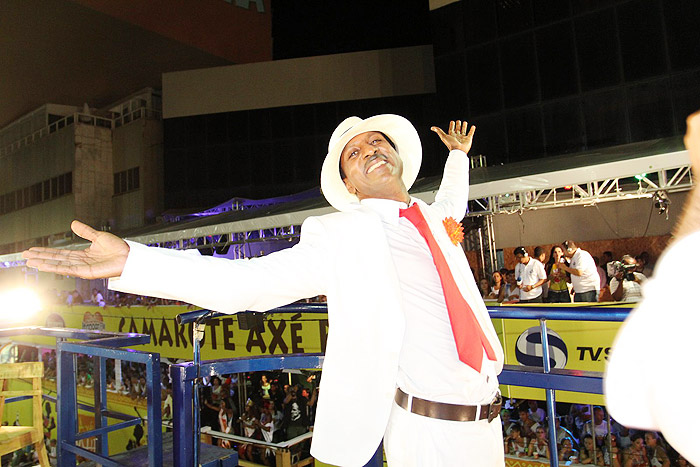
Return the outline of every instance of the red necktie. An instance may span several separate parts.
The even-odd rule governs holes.
[[[442,252],[434,238],[428,225],[417,204],[405,209],[400,209],[400,217],[406,218],[416,227],[427,243],[433,258],[434,263],[437,269],[444,294],[449,317],[460,360],[480,373],[484,349],[489,359],[495,361],[496,359],[492,346],[486,337],[471,308],[460,292]]]

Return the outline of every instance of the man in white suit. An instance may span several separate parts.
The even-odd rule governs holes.
[[[341,123],[331,137],[321,176],[323,196],[340,212],[305,220],[298,246],[261,258],[231,261],[172,250],[152,248],[123,240],[74,221],[72,230],[93,243],[84,253],[33,248],[25,253],[29,265],[46,271],[91,278],[108,277],[114,290],[182,300],[206,308],[228,313],[246,310],[264,311],[306,297],[324,294],[328,296],[329,332],[311,454],[324,462],[346,466],[362,466],[370,459],[383,438],[389,466],[440,466],[463,465],[502,466],[504,462],[497,375],[503,366],[503,352],[462,250],[457,244],[454,220],[460,220],[467,211],[469,152],[475,130],[465,122],[451,121],[448,132],[432,127],[449,150],[442,183],[431,206],[407,194],[419,171],[422,153],[419,137],[410,121],[395,115],[379,115],[364,120],[352,116]],[[446,304],[443,278],[433,247],[443,258],[460,300],[466,302],[472,326],[467,334],[479,353],[465,365],[456,335],[459,328]],[[410,220],[399,214],[410,205],[417,205],[434,238],[433,246]]]
[[[700,376],[695,359],[700,321],[697,302],[685,295],[676,293],[678,272],[687,270],[690,265],[696,265],[700,259],[700,188],[696,185],[686,199],[685,207],[671,244],[657,263],[653,276],[643,284],[644,299],[625,321],[615,339],[607,366],[604,387],[606,402],[612,416],[620,423],[628,427],[662,432],[666,440],[693,465],[700,465],[700,445],[695,434],[695,422],[688,414],[694,403],[693,395],[700,386]],[[700,175],[700,111],[688,116],[685,140],[694,177]]]

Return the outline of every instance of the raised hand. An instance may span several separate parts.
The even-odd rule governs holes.
[[[448,133],[446,133],[440,128],[435,126],[431,127],[431,130],[438,134],[439,137],[449,150],[458,149],[468,154],[471,147],[476,127],[472,125],[470,129],[468,123],[457,120],[457,121],[450,121]]]
[[[40,271],[91,279],[107,278],[120,276],[129,253],[129,246],[124,240],[110,233],[96,230],[89,226],[75,220],[71,224],[71,228],[75,234],[91,242],[91,246],[81,251],[63,250],[38,247],[34,247],[23,252],[22,256],[27,259],[27,266],[36,268]]]

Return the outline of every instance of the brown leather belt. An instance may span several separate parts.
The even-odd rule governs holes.
[[[397,387],[395,398],[395,402],[404,409],[416,414],[432,418],[453,421],[472,421],[486,419],[490,422],[500,414],[502,399],[499,392],[491,403],[486,405],[461,405],[431,401],[415,397],[410,398],[412,403],[409,408],[409,395]]]

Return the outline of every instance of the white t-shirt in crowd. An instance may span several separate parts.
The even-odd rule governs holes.
[[[598,274],[597,267],[592,257],[588,252],[578,248],[571,259],[570,268],[582,271],[582,275],[578,276],[574,274],[571,274],[571,280],[574,292],[581,293],[594,290],[599,291],[600,289],[600,278]]]
[[[522,275],[522,286],[532,285],[543,279],[546,280],[547,276],[543,264],[535,258],[531,258],[526,265],[525,263],[521,271]],[[529,291],[521,288],[520,297],[521,300],[530,300],[536,298],[542,294],[542,286],[539,286]]]

